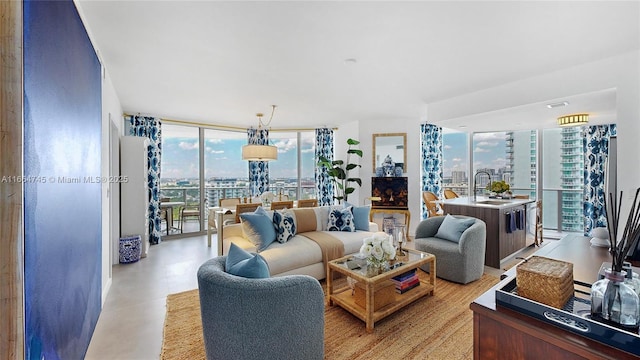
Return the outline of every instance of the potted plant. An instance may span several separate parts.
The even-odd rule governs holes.
[[[350,138],[347,141],[348,146],[346,161],[340,160],[330,160],[322,156],[319,157],[318,166],[323,166],[327,169],[327,173],[330,177],[331,181],[334,185],[334,197],[340,204],[343,200],[347,201],[348,195],[355,191],[355,187],[350,186],[351,183],[355,183],[361,186],[362,182],[360,178],[350,177],[349,172],[357,167],[361,167],[361,164],[350,163],[351,155],[356,155],[361,158],[363,154],[362,150],[355,148],[361,142]]]

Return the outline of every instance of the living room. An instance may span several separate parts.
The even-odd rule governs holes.
[[[634,134],[640,134],[640,56],[638,26],[640,13],[637,2],[523,2],[514,5],[478,2],[449,4],[425,2],[397,7],[389,3],[220,3],[216,19],[196,18],[197,11],[176,12],[189,20],[189,35],[180,35],[175,28],[179,22],[169,13],[185,4],[170,3],[163,9],[144,2],[118,3],[77,1],[78,15],[63,18],[85,29],[96,54],[92,63],[100,69],[98,104],[102,109],[88,131],[92,139],[79,142],[82,131],[53,126],[65,116],[49,116],[22,131],[9,132],[9,137],[23,139],[40,157],[40,163],[26,162],[17,154],[17,169],[3,161],[3,175],[62,175],[60,169],[78,169],[82,175],[109,175],[109,134],[113,123],[122,136],[122,114],[142,114],[213,126],[255,127],[255,112],[268,112],[272,102],[280,106],[271,125],[273,129],[335,127],[335,154],[345,154],[347,138],[357,138],[364,153],[358,175],[365,180],[375,171],[370,165],[373,133],[406,133],[410,213],[421,214],[421,157],[419,129],[424,122],[469,133],[539,128],[555,125],[556,114],[547,118],[553,125],[540,125],[544,120],[494,121],[513,111],[520,111],[581,95],[614,89],[616,102],[613,112],[591,114],[592,124],[616,123],[618,128],[618,189],[633,195],[640,173]],[[1,205],[13,209],[3,223],[16,225],[1,229],[7,249],[22,249],[2,255],[16,268],[2,289],[15,301],[0,317],[15,320],[3,327],[12,333],[25,321],[20,298],[41,298],[43,289],[23,288],[14,280],[24,278],[21,259],[25,258],[27,278],[35,271],[63,271],[50,284],[63,284],[79,265],[65,257],[65,267],[39,259],[81,246],[80,259],[89,253],[91,279],[82,279],[80,287],[91,294],[91,306],[79,305],[84,332],[77,348],[86,350],[99,313],[109,294],[112,278],[110,223],[118,215],[109,209],[109,189],[106,183],[86,193],[72,187],[47,189],[38,200],[36,184],[29,184],[25,190],[2,187],[4,192],[22,194],[26,220],[17,219],[15,203]],[[153,97],[131,73],[144,73],[157,67],[161,73],[151,87],[164,89],[162,97]],[[56,43],[19,20],[17,28],[25,27],[25,54],[29,55],[34,40]],[[160,22],[172,23],[167,33],[147,33],[124,24]],[[204,74],[214,68],[223,73],[231,61],[239,63],[244,75],[221,82],[222,73]],[[215,27],[207,31],[228,31],[204,40],[193,34],[202,23]],[[39,85],[26,81],[25,98],[35,106],[42,93],[30,91]],[[362,205],[372,190],[366,180],[353,196]],[[200,51],[192,56],[170,46],[196,42]],[[129,68],[113,49],[142,56]],[[22,125],[26,120],[17,117],[26,105],[21,102],[5,119]],[[224,84],[212,94],[193,94],[188,90],[202,86],[202,91],[216,82]],[[68,304],[69,299],[48,287],[50,303]],[[142,36],[149,39],[146,44],[128,44],[121,38]],[[73,156],[91,148],[91,163]],[[49,14],[25,11],[24,22]],[[217,60],[194,61],[209,52],[220,54]],[[225,93],[246,95],[246,102],[224,97]],[[280,57],[271,57],[281,53],[292,62],[280,69]],[[299,46],[300,52],[285,52],[285,44]],[[161,65],[157,48],[172,62]],[[28,56],[24,65],[28,72],[36,69]],[[420,216],[414,214],[410,234],[414,233]],[[103,39],[110,31],[120,39],[112,42]],[[421,48],[421,57],[409,55],[412,48]],[[67,204],[67,199],[76,197],[83,205]],[[53,94],[61,78],[51,78]],[[54,134],[59,140],[52,140],[37,131]],[[48,215],[70,213],[46,222]],[[156,12],[153,22],[141,14]],[[325,68],[319,64],[330,61],[335,64]],[[167,76],[173,68],[184,71]],[[400,58],[386,57],[395,53],[405,55]],[[430,71],[418,70],[424,62]],[[27,323],[27,329],[34,329],[37,323]],[[301,47],[306,44],[320,44],[312,48]],[[401,84],[400,79],[418,79]],[[93,240],[89,245],[79,237]],[[60,247],[48,247],[59,241]],[[312,56],[318,63],[307,61]]]

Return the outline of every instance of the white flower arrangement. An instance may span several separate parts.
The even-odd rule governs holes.
[[[368,263],[377,266],[388,264],[388,261],[395,259],[396,251],[395,247],[391,244],[388,234],[381,232],[379,232],[370,237],[363,239],[363,244],[360,249],[362,256],[366,258]]]
[[[275,196],[273,193],[269,191],[264,191],[260,196],[260,198],[264,204],[269,204],[274,200]]]

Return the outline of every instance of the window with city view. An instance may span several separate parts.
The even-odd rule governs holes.
[[[454,191],[460,196],[466,196],[468,193],[468,178],[467,174],[469,166],[468,153],[468,134],[465,132],[460,132],[447,129],[443,129],[443,133],[442,137],[443,143],[443,187]]]
[[[245,198],[250,196],[248,182],[248,163],[242,160],[241,149],[247,142],[247,133],[212,129],[203,129],[202,141],[200,137],[200,127],[163,124],[162,130],[161,183],[161,197],[174,202],[197,206],[202,203],[206,207],[217,206],[220,198]],[[314,156],[315,137],[312,131],[304,132],[270,132],[270,143],[278,147],[278,160],[269,163],[270,191],[276,194],[287,194],[291,200],[315,197],[314,173],[315,169]],[[197,231],[204,228],[207,212],[203,211],[202,227],[191,226],[183,228],[184,232]],[[173,209],[173,219],[179,219],[179,206]],[[200,191],[201,177],[203,183],[204,195],[201,200]],[[200,154],[202,150],[204,168],[200,170]]]

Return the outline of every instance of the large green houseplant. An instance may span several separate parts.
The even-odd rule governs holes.
[[[334,185],[334,197],[340,204],[343,200],[347,202],[348,195],[355,191],[355,187],[350,186],[351,183],[355,183],[361,186],[363,181],[360,178],[350,177],[349,172],[357,167],[362,167],[358,164],[350,163],[350,159],[352,155],[356,155],[361,158],[363,154],[362,150],[355,148],[361,142],[350,138],[347,141],[348,146],[346,161],[340,160],[330,160],[322,156],[319,157],[318,166],[323,166],[327,169],[327,173],[330,177],[331,181]]]

